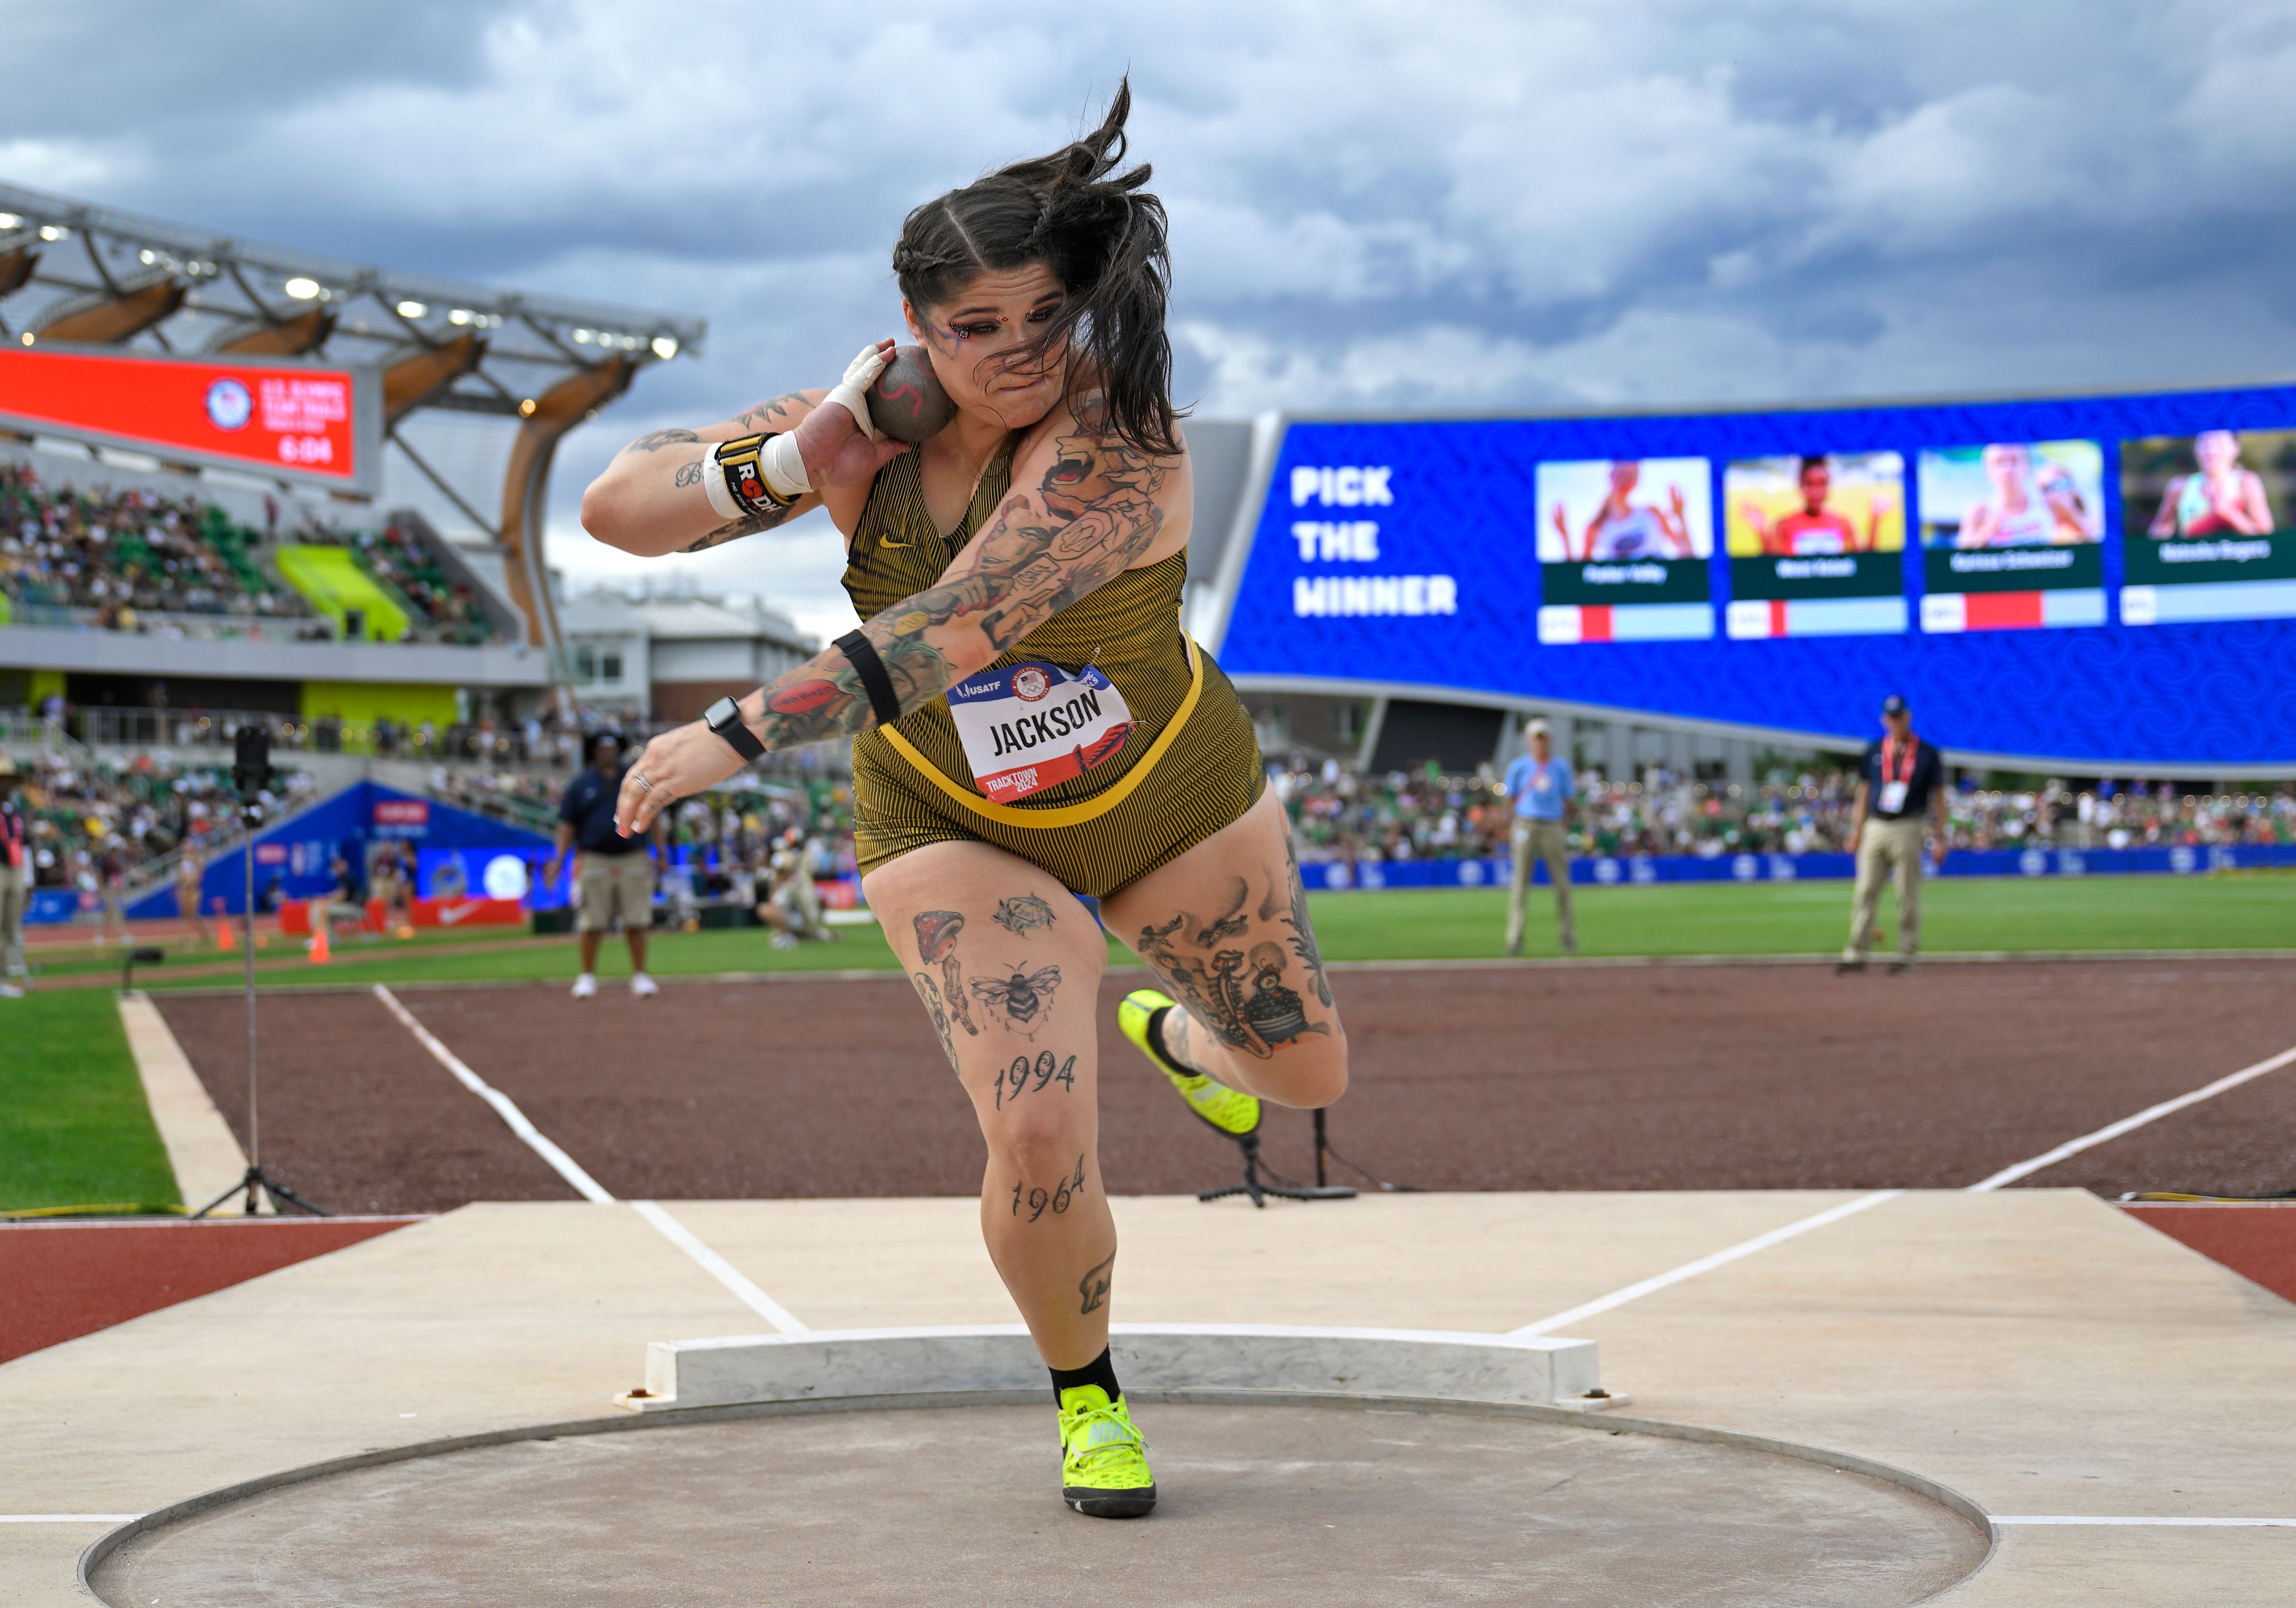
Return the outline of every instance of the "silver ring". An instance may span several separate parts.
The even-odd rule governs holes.
[[[642,791],[650,792],[653,790],[653,784],[639,772],[632,771],[632,778]]]

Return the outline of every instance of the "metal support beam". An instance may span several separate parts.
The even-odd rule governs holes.
[[[549,648],[554,655],[562,644],[544,552],[548,478],[559,439],[627,387],[638,366],[633,359],[619,357],[570,378],[535,399],[512,449],[504,486],[501,530],[508,582],[513,601],[528,617],[529,644]]]
[[[93,344],[113,344],[124,341],[172,316],[182,305],[188,287],[175,279],[163,279],[141,289],[72,311],[37,330],[38,339]]]
[[[215,349],[218,353],[297,357],[304,355],[323,346],[335,327],[338,314],[328,308],[316,308],[297,316],[260,327],[223,343]]]
[[[386,370],[383,380],[386,429],[397,423],[403,416],[452,385],[456,379],[476,368],[487,351],[487,342],[474,333],[469,333],[403,360]]]

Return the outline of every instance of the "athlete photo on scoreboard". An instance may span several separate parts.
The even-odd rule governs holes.
[[[1705,559],[1713,550],[1710,461],[1702,456],[1541,463],[1536,472],[1536,500],[1539,512],[1538,550],[1543,564]]]
[[[1917,484],[1924,547],[1970,550],[2097,544],[2103,536],[2103,451],[2095,440],[2003,442],[1923,451],[1919,458]]]
[[[2187,436],[2140,438],[2121,443],[2120,476],[2125,526],[2121,620],[2129,625],[2296,617],[2296,430],[2236,431],[2218,428]]]
[[[1732,558],[1836,556],[1869,552],[1901,552],[1905,545],[1905,506],[1903,456],[1895,452],[1859,452],[1769,456],[1732,461],[1725,471],[1726,546]]]

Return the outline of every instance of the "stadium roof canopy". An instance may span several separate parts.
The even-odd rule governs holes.
[[[305,357],[381,370],[387,434],[421,472],[503,546],[512,597],[527,613],[531,641],[555,646],[559,634],[542,564],[542,499],[557,439],[620,393],[643,365],[701,353],[707,323],[691,316],[529,293],[397,270],[222,234],[0,182],[0,340],[30,345],[51,340],[172,354]],[[499,521],[473,509],[396,430],[407,414],[427,408],[506,415],[524,421],[506,468]]]

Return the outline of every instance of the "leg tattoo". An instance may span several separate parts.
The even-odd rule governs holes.
[[[955,951],[955,943],[964,924],[964,916],[954,911],[939,910],[922,913],[914,918],[914,925],[922,959],[929,964],[938,961],[942,968],[944,989],[947,1008],[954,1020],[971,1036],[978,1036],[979,1030],[971,1018],[963,980]]]
[[[1078,1285],[1083,1301],[1079,1310],[1080,1315],[1094,1312],[1106,1304],[1111,1292],[1115,1255],[1113,1251],[1108,1257],[1087,1270]]]

